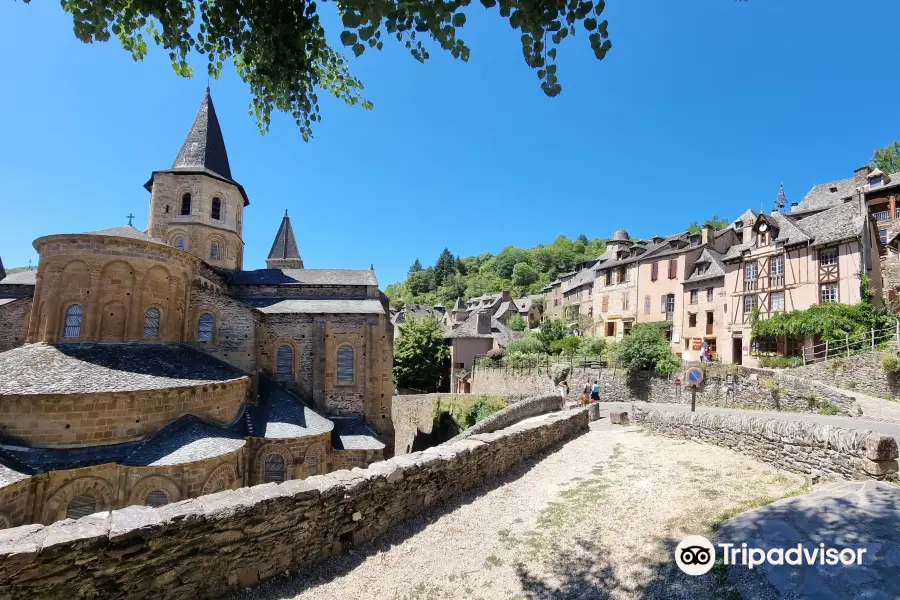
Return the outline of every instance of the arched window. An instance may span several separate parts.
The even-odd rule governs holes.
[[[201,342],[208,342],[212,341],[213,337],[214,321],[212,315],[208,313],[205,313],[200,316],[198,323],[198,328],[197,339]]]
[[[178,249],[184,251],[186,246],[185,245],[185,240],[184,238],[179,236],[174,241],[174,246]]]
[[[217,220],[221,220],[221,202],[219,198],[213,198],[212,202],[211,211],[211,218]]]
[[[159,337],[160,329],[160,311],[154,307],[150,307],[145,313],[145,320],[143,333],[143,337],[147,339],[155,339]]]
[[[77,338],[80,336],[80,332],[82,321],[82,316],[83,312],[81,306],[77,304],[73,304],[67,308],[65,315],[65,321],[63,335],[64,338]]]
[[[149,493],[146,498],[145,502],[145,506],[154,507],[158,507],[166,505],[169,503],[169,499],[167,495],[164,491],[158,490],[154,490]]]
[[[191,215],[191,193],[185,193],[182,198],[181,211],[180,215]]]
[[[293,364],[293,348],[287,344],[279,346],[277,354],[276,379],[278,381],[290,382],[292,380]]]
[[[220,255],[219,244],[216,242],[212,242],[210,249],[210,260],[220,260]]]
[[[264,482],[269,483],[273,482],[278,483],[283,482],[285,478],[285,462],[283,457],[278,454],[272,454],[266,457],[265,465]]]
[[[338,348],[337,355],[337,383],[354,383],[354,351],[351,345],[343,345]]]
[[[317,465],[318,461],[317,460],[317,456],[313,455],[306,458],[307,466],[307,475],[312,476],[317,474]]]
[[[97,512],[96,505],[96,501],[94,497],[86,494],[82,494],[72,499],[68,505],[66,513],[66,518],[77,519],[93,514]]]

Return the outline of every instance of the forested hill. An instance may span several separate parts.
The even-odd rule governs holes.
[[[476,256],[464,257],[455,256],[446,247],[432,266],[424,267],[418,258],[413,263],[405,280],[388,285],[385,291],[395,306],[411,303],[442,304],[449,308],[454,304],[457,298],[465,299],[509,289],[516,298],[526,294],[536,294],[560,273],[572,271],[585,261],[595,258],[605,251],[606,240],[598,238],[589,241],[584,234],[573,240],[561,234],[549,245],[540,244],[532,248],[505,247],[499,254],[484,253]]]

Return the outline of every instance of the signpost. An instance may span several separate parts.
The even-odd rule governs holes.
[[[703,382],[703,371],[697,367],[692,367],[686,372],[685,377],[691,385],[692,392],[691,403],[691,412],[695,412],[696,396],[696,387]]]

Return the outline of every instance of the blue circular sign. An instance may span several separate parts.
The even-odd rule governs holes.
[[[703,380],[703,372],[700,368],[696,367],[692,367],[687,371],[686,376],[687,380],[693,385],[699,385]]]

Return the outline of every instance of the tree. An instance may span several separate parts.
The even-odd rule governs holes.
[[[538,336],[533,334],[526,334],[525,336],[517,340],[510,342],[508,349],[508,354],[541,354],[546,352],[546,348],[540,340]]]
[[[525,319],[521,314],[515,313],[509,317],[507,321],[506,326],[513,331],[521,332],[525,330],[527,326]]]
[[[876,167],[889,174],[900,171],[900,142],[896,141],[885,147],[876,149],[873,154],[871,161]]]
[[[708,219],[704,222],[704,226],[710,228],[714,230],[720,230],[725,229],[730,226],[731,223],[727,219],[719,217],[718,215],[714,215]]]
[[[468,270],[465,263],[462,258],[457,256],[455,266],[458,273],[463,276],[467,275]]]
[[[416,258],[414,262],[411,266],[409,270],[409,272],[418,272],[423,270],[422,264],[418,258]]]
[[[584,245],[587,246],[589,243],[587,236],[585,234],[581,234],[576,238],[576,242],[580,242]]]
[[[528,264],[523,262],[515,265],[512,271],[512,275],[511,280],[514,286],[524,288],[530,285],[539,279],[540,275],[538,271],[535,268]]]
[[[251,110],[261,131],[268,130],[273,109],[291,113],[305,141],[311,136],[313,123],[321,120],[318,95],[322,90],[348,103],[371,109],[373,104],[362,95],[363,84],[352,75],[343,54],[328,43],[316,2],[295,0],[223,0],[126,2],[117,0],[62,0],[63,9],[73,16],[75,37],[86,43],[105,42],[116,36],[135,61],[145,58],[150,42],[167,50],[176,74],[191,78],[194,70],[188,59],[197,54],[207,56],[206,74],[217,80],[226,61],[232,61],[240,78],[250,86]],[[382,50],[383,40],[394,36],[420,63],[431,57],[423,41],[430,39],[457,59],[467,61],[471,50],[457,34],[468,21],[462,7],[470,6],[469,1],[453,0],[446,2],[373,0],[368,2],[344,2],[336,4],[343,24],[339,39],[357,58],[369,49]],[[562,91],[556,73],[557,47],[582,27],[596,59],[602,60],[611,48],[606,20],[599,20],[606,4],[601,0],[576,2],[527,0],[499,0],[499,14],[521,33],[522,50],[526,64],[536,71],[545,95],[555,96]],[[480,0],[487,9],[497,6],[497,0]],[[332,9],[330,3],[321,3],[321,10]]]
[[[398,386],[407,387],[419,390],[436,390],[450,356],[449,349],[444,343],[444,335],[435,318],[430,316],[421,319],[413,317],[408,318],[404,323],[398,326],[400,331],[394,344],[394,360],[393,375]]]
[[[439,287],[456,272],[455,265],[455,259],[446,246],[442,251],[434,267],[434,284],[435,288]]]
[[[530,251],[512,246],[504,247],[493,262],[493,267],[496,273],[503,279],[511,279],[515,266],[522,263],[529,264],[531,260]]]
[[[552,349],[553,343],[564,338],[567,334],[567,330],[564,322],[558,319],[547,319],[542,324],[540,330],[536,335],[537,339],[541,342],[545,349]]]
[[[662,374],[672,374],[682,365],[672,351],[669,343],[663,335],[663,330],[670,325],[666,322],[660,323],[640,323],[633,326],[630,335],[624,337],[615,349],[615,361],[630,374],[642,371],[655,371]]]
[[[567,336],[552,343],[551,350],[563,353],[569,355],[575,355],[578,351],[582,342],[582,338],[574,336]]]

